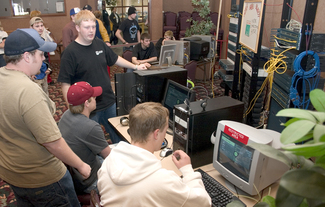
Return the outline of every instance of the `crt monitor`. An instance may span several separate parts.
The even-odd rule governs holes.
[[[190,101],[195,101],[196,98],[195,91],[192,90],[184,86],[169,79],[168,80],[165,88],[164,97],[163,95],[162,105],[168,109],[169,111],[169,127],[172,128],[173,124],[173,113],[174,105],[183,104],[186,98]]]
[[[171,67],[174,62],[175,57],[176,45],[174,44],[170,44],[172,45],[162,45],[161,48],[159,60],[159,64],[160,66],[167,65],[169,66],[167,67]]]
[[[211,141],[214,145],[213,166],[226,180],[227,187],[235,192],[246,193],[250,195],[256,195],[262,190],[276,181],[289,169],[288,166],[281,162],[266,156],[251,147],[246,145],[250,143],[257,143],[269,145],[278,149],[281,147],[280,138],[280,133],[272,130],[264,129],[257,129],[248,125],[238,122],[221,120],[218,124],[216,131],[211,135]]]

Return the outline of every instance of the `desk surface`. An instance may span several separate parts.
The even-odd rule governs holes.
[[[108,119],[109,122],[126,141],[131,142],[131,139],[127,131],[127,129],[130,127],[126,126],[122,126],[120,123],[120,119],[123,116],[117,117],[116,117]],[[162,166],[162,167],[167,169],[169,170],[173,170],[176,174],[181,175],[181,173],[178,169],[174,164],[172,160],[172,156],[168,156],[168,157],[162,159],[159,155],[160,151],[158,151],[154,153],[157,158],[157,159],[161,160]],[[223,185],[225,186],[226,181],[220,174],[217,170],[216,171],[211,163],[207,165],[199,167]],[[269,187],[270,189],[270,195],[274,197],[275,197],[278,187],[279,183],[275,181],[275,183],[271,185],[267,188],[262,191],[261,192],[261,197],[265,196],[269,194]],[[249,207],[253,206],[257,202],[253,200],[245,197],[240,196],[239,199],[243,202]],[[171,148],[173,140],[173,136],[168,134],[167,133],[165,138],[166,138],[168,142],[168,147]],[[253,199],[258,200],[260,199],[258,195],[252,197]]]

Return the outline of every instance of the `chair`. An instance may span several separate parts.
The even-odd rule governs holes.
[[[191,24],[191,22],[187,21],[189,18],[188,16],[184,16],[180,18],[179,23],[179,38],[185,37],[185,33],[187,28],[190,28]]]
[[[184,16],[187,16],[188,18],[191,17],[191,13],[184,11],[179,11],[178,14],[178,18],[180,18]]]
[[[191,15],[193,21],[198,21],[196,19],[199,17],[199,13],[197,11],[193,11]]]
[[[100,202],[100,198],[96,191],[94,190],[92,190],[90,194],[90,207],[101,207]]]
[[[211,15],[210,16],[211,20],[215,26],[215,28],[211,29],[210,32],[210,34],[215,35],[216,31],[216,29],[214,29],[217,27],[218,21],[218,14],[217,12],[213,12],[209,14]],[[219,30],[220,32],[220,29]]]
[[[195,80],[196,69],[197,67],[197,62],[195,61],[190,61],[190,62],[184,65],[184,68],[187,70],[188,78],[189,79],[193,81]]]
[[[216,12],[211,12],[210,15],[211,20],[215,26],[217,26],[218,20],[218,13]]]
[[[132,63],[132,51],[128,50],[127,50],[123,52],[122,57],[128,61]],[[124,68],[124,73],[128,72],[127,71],[127,68]]]
[[[169,30],[171,30],[174,34],[175,35],[176,35],[177,27],[177,14],[173,12],[167,11],[168,12],[164,12],[164,20],[163,33],[164,33]]]
[[[84,194],[80,195],[77,195],[78,199],[79,202],[81,206],[86,206],[90,205],[91,194]]]

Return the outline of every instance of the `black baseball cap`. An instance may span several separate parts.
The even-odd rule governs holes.
[[[6,42],[4,49],[5,54],[6,56],[10,56],[22,54],[26,52],[29,52],[37,49],[44,52],[51,52],[55,50],[57,46],[57,44],[53,42],[47,42],[40,36],[36,30],[29,28],[27,29],[18,29],[13,32],[7,37]]]
[[[91,6],[87,4],[87,6],[86,4],[83,8],[83,10],[87,10],[92,11],[92,7]]]
[[[128,15],[130,15],[136,13],[136,8],[132,6],[130,7],[129,7],[128,11]]]

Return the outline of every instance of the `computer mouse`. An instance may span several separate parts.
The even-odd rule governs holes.
[[[166,149],[161,150],[160,155],[160,157],[166,157],[172,154],[173,153],[173,149],[169,148],[164,148]]]

